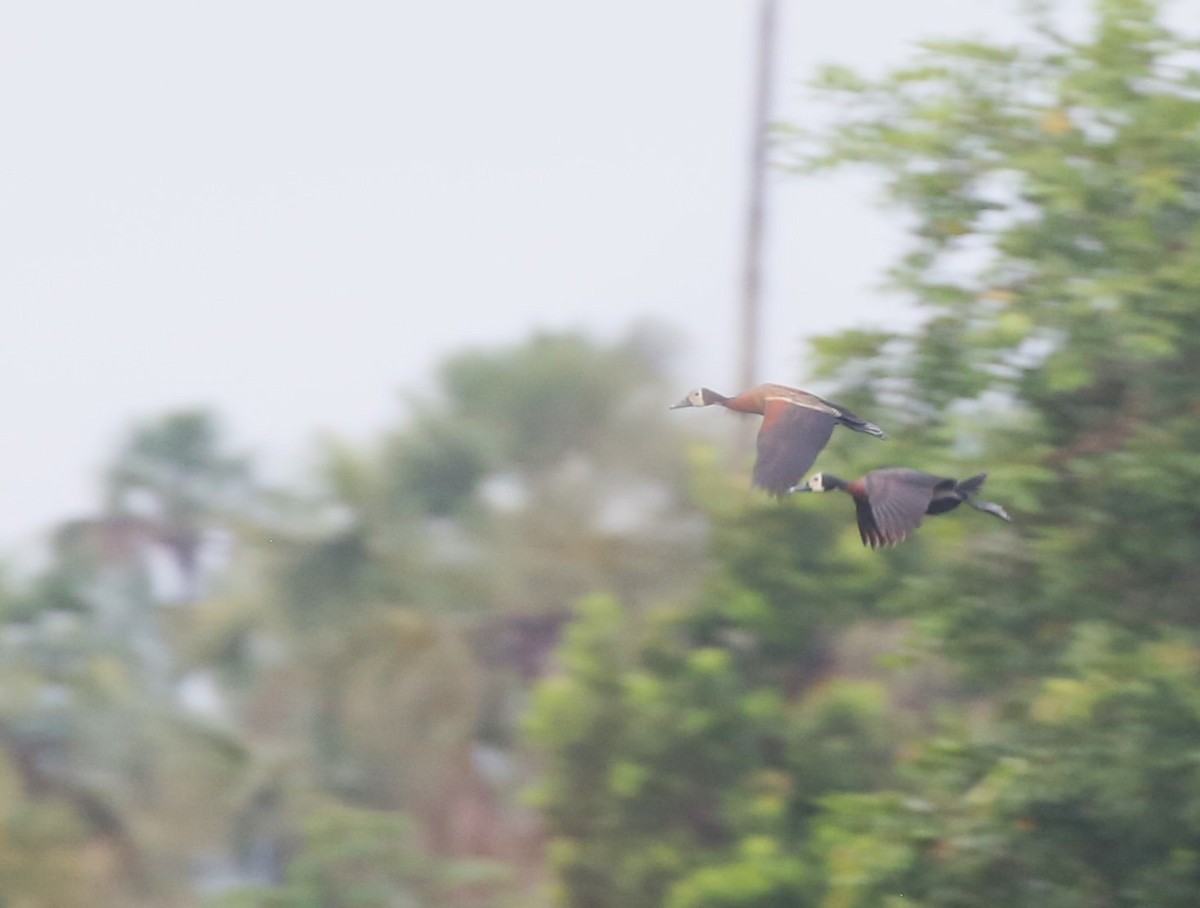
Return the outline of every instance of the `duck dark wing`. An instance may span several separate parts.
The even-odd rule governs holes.
[[[863,545],[873,548],[881,547],[888,544],[874,518],[871,506],[865,499],[855,499],[857,521]]]
[[[766,404],[763,422],[757,437],[757,456],[753,477],[753,483],[779,497],[786,494],[789,489],[799,483],[828,442],[837,423],[836,417],[827,413],[779,400],[772,400]]]
[[[865,543],[874,547],[897,544],[905,539],[919,526],[936,490],[953,481],[918,471],[903,469],[883,469],[869,472],[863,479],[867,502],[858,501],[860,533]],[[872,541],[868,541],[868,533],[864,528],[863,507],[869,511]]]

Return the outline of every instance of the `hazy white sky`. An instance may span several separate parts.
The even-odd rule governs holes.
[[[689,345],[680,362],[681,392],[698,383],[732,388],[734,333],[751,92],[755,0],[458,0],[79,2],[6,3],[0,30],[0,249],[0,388],[4,389],[0,556],[20,550],[55,521],[95,507],[98,471],[131,421],[183,406],[210,405],[225,417],[236,442],[273,465],[302,464],[319,429],[362,439],[397,420],[400,390],[419,388],[442,356],[465,346],[515,342],[539,327],[577,327],[611,337],[647,315],[681,328]],[[801,337],[854,323],[887,319],[896,304],[872,291],[900,242],[896,228],[868,202],[862,184],[842,179],[824,184],[774,180],[767,274],[764,378],[792,382],[804,377]],[[876,71],[902,60],[915,40],[929,35],[1016,34],[1015,0],[783,0],[777,117],[803,117],[797,84],[823,61]]]

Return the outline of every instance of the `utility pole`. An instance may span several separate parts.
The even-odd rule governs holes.
[[[770,119],[778,0],[759,0],[756,52],[756,70],[749,187],[743,265],[740,353],[740,390],[749,389],[760,381],[759,373],[762,278],[762,252],[765,222],[765,187],[768,145],[767,136]]]

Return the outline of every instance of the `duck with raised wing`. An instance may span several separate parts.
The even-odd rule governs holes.
[[[805,391],[777,384],[763,384],[733,397],[727,397],[702,386],[669,409],[718,405],[734,411],[763,415],[763,420],[757,436],[757,454],[752,483],[778,497],[785,495],[803,478],[831,437],[833,429],[838,425],[882,439],[887,437],[884,431],[874,424],[861,419],[845,408]]]
[[[985,472],[961,481],[905,468],[884,468],[870,471],[859,479],[849,482],[827,473],[817,473],[804,484],[794,487],[791,492],[824,492],[837,489],[848,493],[855,501],[858,527],[863,544],[872,548],[895,545],[908,537],[921,523],[925,515],[939,515],[952,510],[963,503],[1007,521],[1011,521],[1009,514],[998,504],[973,499],[988,476]]]

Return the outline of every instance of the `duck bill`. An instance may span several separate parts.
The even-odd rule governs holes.
[[[669,410],[692,407],[693,405],[689,399],[686,396],[685,398],[676,403],[669,406]]]

